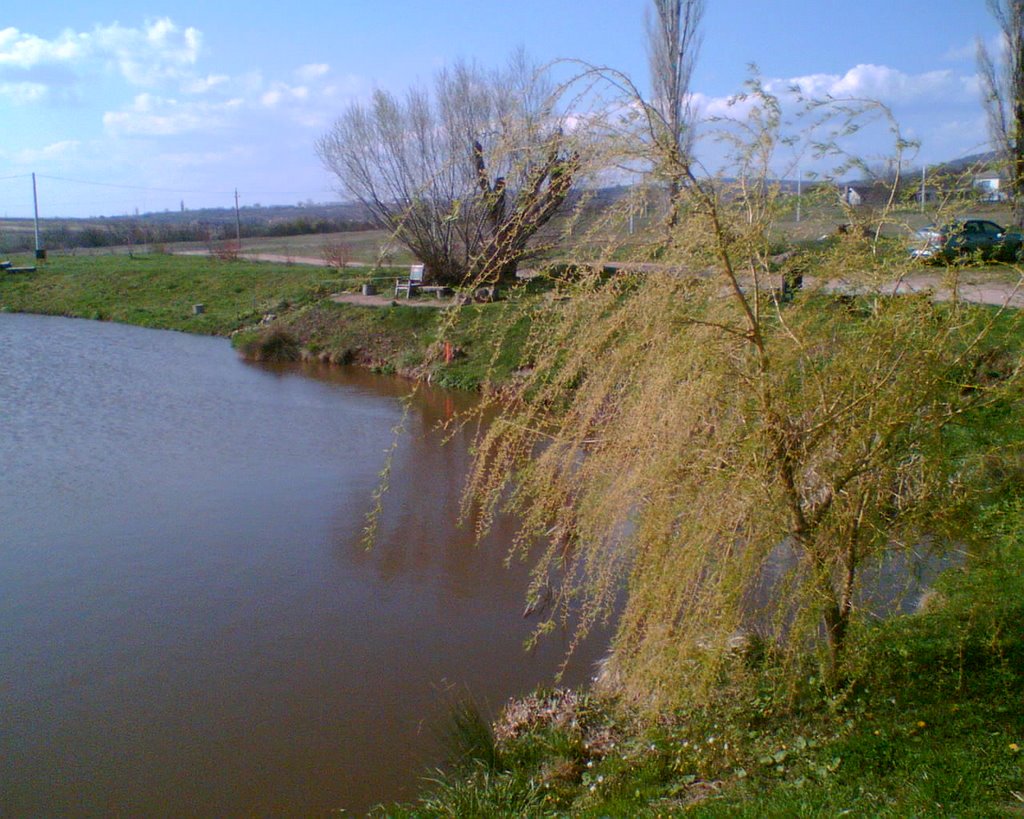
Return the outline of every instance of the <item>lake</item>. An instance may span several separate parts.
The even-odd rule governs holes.
[[[491,708],[554,678],[569,638],[558,634],[527,655],[521,646],[536,622],[522,617],[527,568],[502,566],[514,529],[504,520],[480,547],[455,522],[472,433],[464,430],[442,447],[436,427],[473,397],[421,388],[407,405],[375,548],[364,549],[361,532],[411,384],[353,369],[248,365],[221,339],[60,318],[0,314],[0,794],[0,814],[314,815],[342,807],[357,814],[376,802],[413,798],[423,769],[442,761],[437,735],[453,697],[466,691]],[[574,657],[565,681],[584,681],[602,647],[596,640]]]

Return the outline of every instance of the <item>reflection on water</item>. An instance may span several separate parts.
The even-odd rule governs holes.
[[[493,705],[552,678],[566,643],[556,637],[528,656],[520,648],[533,623],[521,617],[526,568],[501,566],[512,531],[503,522],[480,549],[455,522],[470,431],[441,448],[434,426],[470,398],[422,388],[410,404],[374,550],[360,544],[365,514],[410,385],[361,372],[245,366],[222,340],[53,318],[0,315],[0,758],[0,815],[132,813],[169,815],[281,813],[308,815],[343,806],[356,812],[377,801],[410,797],[422,766],[438,762],[434,734],[450,688],[466,688]],[[577,656],[568,679],[582,680],[601,645],[594,644]]]

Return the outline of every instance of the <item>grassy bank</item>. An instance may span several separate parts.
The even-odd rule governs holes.
[[[419,802],[380,808],[381,815],[400,816],[697,816],[1013,816],[1024,812],[1024,534],[1024,501],[1008,498],[991,505],[981,517],[979,539],[988,544],[967,565],[944,574],[918,613],[889,619],[864,633],[855,648],[855,672],[840,690],[826,691],[810,670],[799,690],[785,695],[773,687],[769,664],[754,650],[737,657],[734,678],[714,707],[664,714],[655,722],[640,719],[627,704],[581,692],[548,691],[511,705],[493,728],[462,711],[453,734],[451,767],[428,778]]]
[[[337,303],[329,297],[337,292],[358,290],[360,284],[372,278],[394,275],[394,271],[351,267],[342,272],[321,267],[161,254],[53,255],[33,273],[0,274],[0,306],[1,310],[77,317],[204,334],[234,336],[236,345],[258,350],[264,337],[286,338],[285,357],[312,357],[336,363],[354,363],[389,372],[429,378],[444,386],[474,390],[489,378],[506,378],[517,366],[515,334],[499,342],[506,312],[502,304],[470,306],[453,319],[440,310],[395,306],[371,307]],[[456,321],[448,335],[451,344],[448,361],[437,342],[443,322]],[[16,266],[33,264],[29,258],[14,258]]]
[[[289,309],[324,296],[337,282],[329,280],[330,270],[305,266],[222,261],[210,258],[159,254],[111,255],[99,256],[53,255],[34,272],[0,275],[0,307],[4,310],[70,316],[121,322],[155,328],[224,335],[261,319],[266,313]],[[193,309],[196,304],[204,305],[200,314]]]
[[[321,299],[284,312],[268,327],[251,329],[240,334],[235,342],[258,358],[264,343],[282,332],[297,342],[296,355],[342,364],[352,363],[384,372],[425,379],[443,387],[474,390],[491,381],[501,381],[509,377],[519,365],[519,349],[516,342],[526,330],[526,322],[512,315],[505,304],[468,305],[453,314],[441,310],[410,307],[397,302],[381,307],[367,307]],[[440,340],[443,336],[448,343],[447,350]]]

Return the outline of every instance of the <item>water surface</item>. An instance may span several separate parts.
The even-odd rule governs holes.
[[[398,448],[377,547],[367,553],[361,543],[362,526],[409,384],[356,371],[258,368],[241,362],[224,340],[67,319],[0,314],[0,814],[312,815],[341,807],[358,812],[378,801],[412,797],[422,768],[439,761],[435,732],[452,692],[467,689],[493,706],[552,678],[566,644],[557,636],[529,656],[520,648],[533,623],[521,616],[526,569],[501,565],[512,530],[504,523],[480,549],[454,524],[470,434],[442,448],[431,429],[469,398],[425,389],[412,401]],[[568,681],[584,679],[598,645],[578,655]]]

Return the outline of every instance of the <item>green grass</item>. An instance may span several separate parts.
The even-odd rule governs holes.
[[[322,297],[338,284],[329,280],[330,271],[309,267],[220,261],[211,258],[152,255],[52,256],[33,273],[0,275],[0,309],[108,320],[156,328],[225,335],[262,317],[267,312],[278,312]],[[204,305],[202,314],[193,313],[196,303]]]

